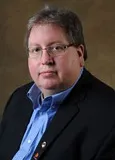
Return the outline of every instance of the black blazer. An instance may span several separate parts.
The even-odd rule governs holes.
[[[115,160],[115,105],[115,91],[97,79],[86,70],[85,69],[82,75],[77,84],[68,96],[60,106],[55,116],[47,129],[38,145],[34,154],[31,160],[38,160],[36,159],[45,160],[106,160]],[[0,160],[11,160],[12,158],[19,148],[22,139],[25,131],[30,119],[32,112],[32,104],[26,95],[28,91],[33,83],[30,83],[19,88],[13,93],[8,102],[5,108],[0,128]]]

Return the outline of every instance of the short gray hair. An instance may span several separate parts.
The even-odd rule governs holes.
[[[67,9],[54,7],[46,5],[43,9],[38,12],[33,16],[29,19],[28,23],[26,36],[25,39],[26,48],[28,48],[28,40],[30,33],[32,29],[35,25],[46,24],[55,24],[59,26],[64,29],[65,32],[70,43],[74,43],[77,46],[79,46],[81,43],[84,47],[84,60],[88,59],[87,58],[87,53],[86,46],[84,41],[83,30],[81,22],[76,13],[73,12]]]

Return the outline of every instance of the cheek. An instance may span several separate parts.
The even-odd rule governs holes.
[[[63,77],[68,75],[68,71],[69,73],[70,71],[72,68],[72,67],[71,63],[67,57],[63,58],[60,57],[60,60],[59,58],[56,64],[56,68],[58,72],[58,76],[61,78],[63,78]]]
[[[35,70],[37,70],[36,63],[32,62],[34,61],[28,60],[28,65],[29,71],[32,77],[36,75],[37,71]]]

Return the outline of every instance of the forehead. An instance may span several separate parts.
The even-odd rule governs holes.
[[[53,24],[42,24],[38,25],[33,26],[33,29],[32,27],[28,40],[29,45],[32,44],[37,44],[35,43],[39,44],[48,43],[55,41],[54,42],[66,43],[67,41],[67,36],[64,29],[61,27],[57,25]]]

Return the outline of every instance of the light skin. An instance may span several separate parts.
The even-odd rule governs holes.
[[[84,52],[84,48],[82,44],[80,46],[76,48],[77,47],[72,46],[66,49],[63,55],[55,56],[57,57],[52,57],[48,54],[46,50],[43,50],[42,56],[39,58],[28,58],[28,63],[30,74],[33,80],[39,88],[43,94],[44,98],[46,97],[62,91],[65,90],[73,85],[77,79],[80,73],[81,69],[84,65],[84,60],[83,56]],[[28,41],[28,47],[38,46],[42,48],[46,48],[48,46],[52,44],[69,44],[63,29],[56,25],[46,24],[42,24],[44,25],[36,25],[32,28]]]

